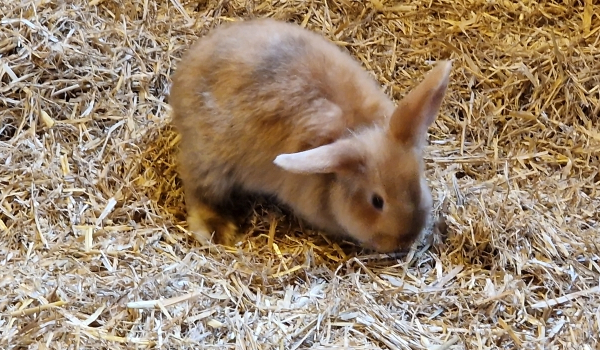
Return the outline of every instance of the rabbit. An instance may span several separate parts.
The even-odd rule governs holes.
[[[202,244],[214,243],[231,246],[238,242],[238,225],[221,209],[234,192],[271,196],[310,227],[336,238],[348,239],[371,251],[390,253],[409,249],[429,222],[432,205],[432,196],[424,175],[423,149],[427,131],[439,112],[448,85],[452,61],[443,61],[435,65],[419,84],[395,105],[370,73],[348,53],[324,37],[297,24],[271,19],[250,19],[221,25],[199,39],[183,54],[174,73],[168,102],[172,112],[172,124],[180,135],[178,170],[183,187],[189,232]]]

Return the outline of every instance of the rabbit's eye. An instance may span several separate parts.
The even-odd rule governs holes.
[[[378,210],[382,210],[384,205],[384,201],[382,197],[381,196],[377,194],[373,194],[371,200],[372,205]]]

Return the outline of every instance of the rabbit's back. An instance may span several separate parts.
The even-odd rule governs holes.
[[[173,109],[173,123],[182,135],[182,161],[199,172],[199,177],[221,177],[220,182],[229,179],[253,190],[274,191],[283,186],[284,172],[272,163],[277,154],[298,152],[332,142],[358,127],[368,125],[385,114],[390,115],[393,110],[393,104],[367,72],[353,58],[322,36],[292,24],[266,19],[225,25],[210,33],[192,46],[179,63],[173,81],[170,103]]]

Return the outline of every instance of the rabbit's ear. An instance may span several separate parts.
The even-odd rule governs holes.
[[[360,170],[363,160],[362,156],[355,144],[348,140],[339,140],[335,142],[308,150],[290,154],[281,154],[274,159],[274,163],[278,166],[290,172],[303,174],[322,173],[331,173]]]
[[[409,92],[399,103],[390,119],[389,129],[393,137],[399,142],[406,144],[420,146],[425,137],[428,127],[432,124],[439,112],[449,81],[449,76],[451,71],[452,65],[451,61],[442,61],[433,68],[425,77],[422,82]]]

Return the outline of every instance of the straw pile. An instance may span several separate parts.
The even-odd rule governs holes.
[[[588,1],[414,1],[396,4],[382,1],[209,1],[17,0],[0,3],[0,347],[6,349],[118,349],[141,348],[189,349],[489,349],[494,348],[597,349],[600,329],[599,193],[600,175],[600,9]],[[397,100],[430,69],[429,61],[455,59],[451,85],[440,116],[430,131],[427,165],[438,213],[445,216],[447,231],[419,244],[408,256],[380,256],[358,250],[305,229],[286,213],[265,202],[249,203],[244,227],[249,237],[236,249],[207,252],[187,235],[182,191],[173,164],[178,139],[169,124],[168,94],[171,75],[183,51],[198,37],[223,21],[266,16],[301,23],[344,46],[375,74],[387,92]]]

